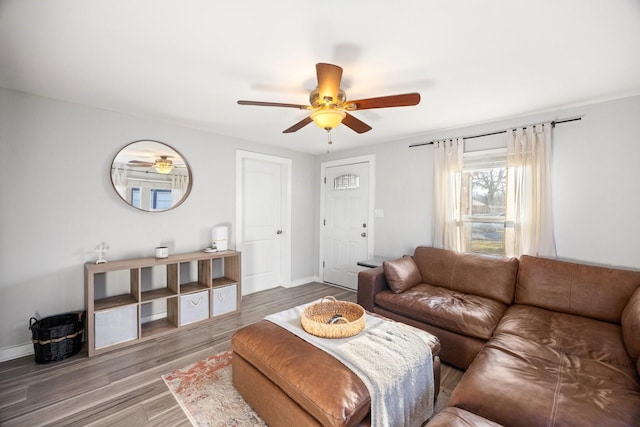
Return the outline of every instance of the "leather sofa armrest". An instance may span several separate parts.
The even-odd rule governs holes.
[[[384,272],[383,266],[367,269],[359,272],[358,277],[358,284],[357,303],[370,312],[374,312],[374,302],[375,294],[389,288]]]

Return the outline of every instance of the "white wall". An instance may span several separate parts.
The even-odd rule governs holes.
[[[153,255],[153,249],[160,244],[168,244],[174,253],[199,250],[210,244],[211,227],[224,222],[231,225],[231,246],[235,246],[235,150],[240,149],[291,158],[293,163],[292,218],[292,282],[314,277],[315,249],[313,219],[315,215],[314,157],[268,146],[229,140],[216,135],[152,120],[125,115],[0,89],[0,177],[2,182],[0,212],[0,356],[23,352],[32,338],[27,325],[31,316],[45,316],[84,308],[83,263],[95,259],[94,248],[103,240],[110,248],[105,258],[112,259]],[[154,213],[143,212],[126,205],[115,193],[109,177],[110,164],[117,152],[127,143],[142,139],[152,139],[167,143],[179,151],[189,161],[193,174],[193,187],[189,198],[176,210]]]
[[[581,108],[574,111],[586,114],[581,122],[555,126],[554,167],[554,210],[556,242],[559,257],[604,264],[640,268],[640,96]]]
[[[444,138],[474,135],[549,120],[584,115],[581,121],[556,125],[554,132],[553,188],[555,232],[558,258],[640,269],[640,148],[640,95],[606,102],[565,109],[424,135],[409,141],[399,141],[319,156],[316,161],[317,165],[324,161],[370,154],[376,154],[376,208],[384,210],[384,218],[375,219],[375,254],[394,257],[413,252],[417,245],[431,243],[432,146],[408,148],[410,144]],[[471,138],[466,143],[472,145],[481,142]]]

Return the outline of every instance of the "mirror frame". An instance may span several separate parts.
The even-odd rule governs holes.
[[[116,154],[111,162],[109,169],[109,179],[113,188],[119,199],[123,200],[127,205],[137,210],[144,212],[156,213],[161,212],[166,212],[174,209],[181,205],[189,197],[193,184],[193,178],[191,168],[185,157],[177,150],[168,144],[156,140],[146,139],[131,142],[122,147]],[[152,143],[161,146],[156,156],[167,155],[178,158],[183,162],[187,172],[188,184],[182,198],[168,209],[150,210],[135,206],[128,201],[118,190],[114,180],[113,171],[116,166],[116,159],[128,150],[132,148],[132,145],[143,143]],[[139,157],[138,160],[143,161],[149,161],[149,159],[143,159]],[[158,172],[150,172],[152,173],[159,174]]]

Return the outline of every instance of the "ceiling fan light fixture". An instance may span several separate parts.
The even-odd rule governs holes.
[[[321,95],[319,89],[317,88],[310,92],[309,100],[311,107],[316,108],[320,108],[326,106],[341,107],[346,101],[346,93],[341,89],[337,89],[337,97],[335,98],[330,94],[325,94]]]
[[[342,121],[346,115],[347,112],[333,108],[322,108],[312,112],[310,115],[311,118],[317,126],[321,128],[326,130],[330,130],[338,126]]]
[[[161,158],[155,161],[154,167],[158,173],[163,174],[168,174],[173,170],[173,166],[172,161],[166,158],[166,156],[162,156]]]

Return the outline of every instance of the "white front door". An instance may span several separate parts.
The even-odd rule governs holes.
[[[248,294],[280,286],[288,286],[286,266],[290,264],[285,257],[287,252],[286,248],[290,243],[289,235],[290,229],[287,219],[288,193],[288,164],[276,159],[255,157],[255,155],[248,154],[239,160],[239,167],[241,168],[239,190],[239,222],[242,258],[242,271],[243,275],[242,286],[243,294]]]
[[[324,194],[325,204],[323,224],[324,236],[323,281],[352,289],[357,289],[357,261],[368,259],[369,233],[369,166],[367,162],[325,168]]]

